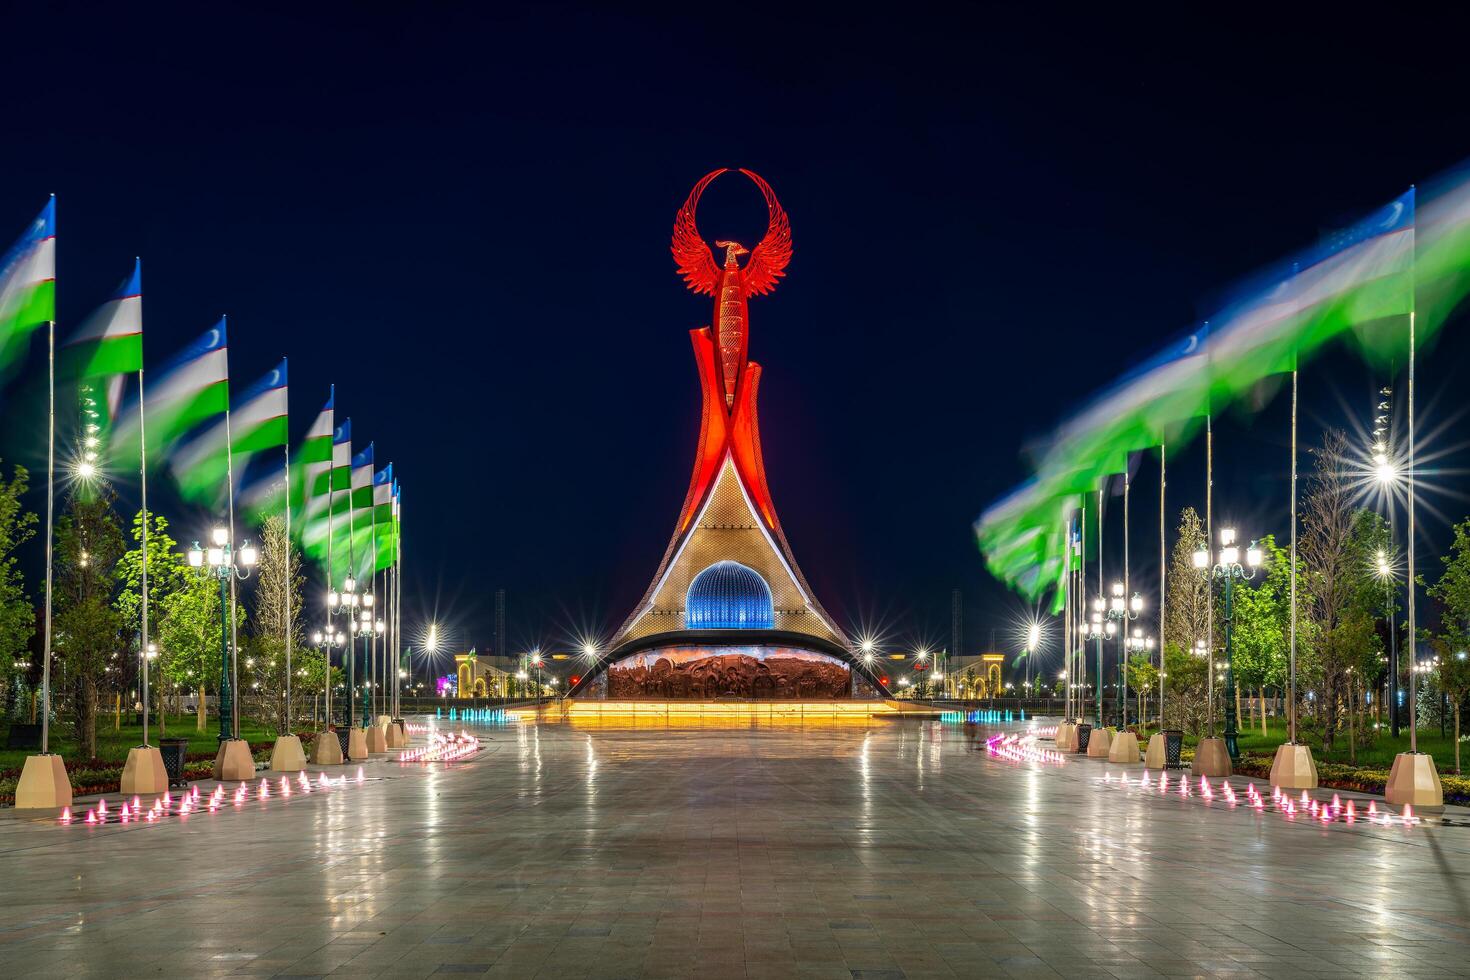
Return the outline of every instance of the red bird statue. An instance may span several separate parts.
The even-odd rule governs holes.
[[[715,297],[714,324],[718,343],[720,379],[727,409],[733,408],[747,361],[748,336],[747,301],[750,296],[770,293],[784,274],[793,249],[789,221],[770,186],[760,176],[745,168],[740,171],[755,183],[765,198],[768,210],[768,228],[761,242],[749,250],[735,241],[716,241],[716,247],[725,249],[724,263],[721,267],[696,226],[696,207],[705,188],[728,169],[723,168],[710,172],[697,183],[675,218],[671,250],[679,272],[692,292]],[[749,254],[749,258],[742,269],[737,258]]]

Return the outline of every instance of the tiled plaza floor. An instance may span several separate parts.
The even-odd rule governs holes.
[[[1122,767],[1075,758],[1060,768],[991,759],[962,726],[910,720],[810,727],[613,729],[547,724],[484,729],[488,751],[449,772],[377,762],[363,785],[152,824],[92,829],[0,817],[0,976],[372,976],[901,978],[1007,976],[1465,976],[1470,968],[1470,827],[1325,826],[1117,789],[1101,780]]]

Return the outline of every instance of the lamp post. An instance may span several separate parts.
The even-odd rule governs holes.
[[[1107,604],[1103,598],[1099,597],[1094,600],[1094,608],[1085,638],[1097,642],[1097,673],[1096,724],[1098,729],[1103,728],[1103,639],[1113,637],[1118,627],[1113,618],[1103,619]],[[1084,683],[1081,696],[1082,700],[1081,704],[1085,706],[1086,690]],[[1086,714],[1083,708],[1078,716]],[[1085,673],[1081,677],[1085,683]]]
[[[202,574],[213,575],[219,582],[221,618],[221,668],[219,722],[219,739],[221,743],[239,738],[238,714],[235,709],[231,680],[232,652],[229,641],[229,584],[234,578],[247,579],[258,560],[258,552],[248,540],[237,549],[232,549],[230,531],[224,527],[215,527],[212,532],[210,547],[206,551],[196,541],[187,554],[189,564]]]
[[[1107,609],[1108,625],[1118,624],[1115,628],[1108,630],[1108,635],[1112,636],[1115,630],[1124,630],[1119,657],[1119,683],[1118,687],[1120,730],[1127,729],[1127,696],[1126,672],[1127,642],[1125,624],[1137,619],[1143,608],[1143,598],[1136,592],[1125,601],[1126,588],[1123,582],[1115,581],[1112,586],[1112,593]],[[1101,643],[1099,643],[1099,688],[1101,688]]]
[[[859,644],[860,657],[869,674],[873,675],[873,667],[876,660],[876,648],[875,641],[869,637],[864,637]],[[858,679],[855,671],[852,678],[852,694],[856,698]]]
[[[1246,550],[1244,567],[1240,562],[1240,550],[1236,543],[1236,530],[1228,527],[1220,530],[1220,545],[1213,566],[1208,550],[1202,548],[1194,553],[1194,566],[1208,574],[1212,579],[1224,581],[1225,685],[1224,693],[1226,717],[1224,736],[1226,749],[1232,763],[1239,761],[1237,721],[1232,656],[1233,586],[1236,580],[1245,581],[1253,578],[1262,563],[1262,552],[1254,540]]]
[[[1140,628],[1134,628],[1129,636],[1125,638],[1123,643],[1126,656],[1136,653],[1146,653],[1151,656],[1154,645],[1154,638],[1150,636],[1145,637]],[[1139,721],[1142,726],[1144,722],[1141,707]]]
[[[311,636],[312,642],[323,655],[325,660],[325,678],[324,676],[326,728],[330,731],[333,727],[333,714],[331,676],[331,648],[345,646],[346,638],[341,632],[336,630],[329,624],[323,629],[315,630]]]
[[[349,634],[357,632],[356,612],[361,602],[361,597],[357,593],[357,583],[352,574],[348,573],[344,580],[342,591],[329,590],[326,599],[328,618],[325,633],[327,637],[336,637],[338,645],[344,646],[344,658],[348,673],[348,702],[346,715],[347,727],[352,729],[356,711],[355,657],[352,650],[350,638],[345,638],[340,630],[335,630],[332,623],[334,616],[345,615],[349,617]],[[330,668],[330,654],[328,654],[328,665]]]
[[[1393,606],[1396,581],[1391,564],[1385,551],[1380,548],[1376,557],[1376,573],[1384,585],[1385,595],[1385,609],[1389,638],[1389,708],[1391,733],[1394,738],[1398,738],[1400,725],[1399,704],[1399,666]]]

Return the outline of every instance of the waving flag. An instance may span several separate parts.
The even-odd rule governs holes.
[[[329,389],[329,398],[291,457],[289,499],[291,510],[293,536],[300,542],[309,528],[309,502],[315,492],[325,498],[331,469],[334,389]],[[262,523],[269,517],[283,514],[286,504],[285,483],[280,473],[258,479],[242,492],[240,506],[253,523]]]
[[[17,242],[0,259],[0,372],[6,371],[25,354],[28,338],[37,326],[55,320],[55,200],[53,196]]]
[[[394,550],[394,522],[393,513],[394,491],[393,466],[391,462],[374,475],[372,491],[373,495],[373,520],[375,539],[375,570],[383,570],[392,566]]]
[[[331,565],[345,564],[348,556],[348,515],[350,511],[351,435],[351,418],[333,427],[330,438],[329,459],[324,477],[318,470],[306,499],[306,520],[302,535],[303,547],[312,557],[325,561],[332,549]],[[328,409],[335,403],[334,387]]]
[[[136,372],[142,368],[142,314],[141,261],[136,259],[134,270],[120,285],[112,297],[89,317],[58,352],[58,374],[75,381]]]
[[[58,352],[58,374],[65,379],[78,382],[83,411],[90,426],[88,436],[95,436],[115,418],[122,395],[126,376],[141,370],[143,365],[142,348],[141,260],[136,260],[133,272],[118,288],[112,297],[90,316]]]
[[[1065,567],[1068,544],[1064,525],[1081,494],[1127,468],[1131,454],[1190,439],[1204,417],[1246,396],[1264,378],[1292,370],[1339,337],[1353,338],[1371,358],[1390,357],[1405,346],[1407,315],[1414,309],[1415,195],[1412,190],[1372,216],[1245,284],[1204,329],[1193,331],[1140,366],[1066,422],[1035,455],[1035,479],[981,514],[975,528],[989,571],[1033,600],[1054,586]],[[1449,243],[1455,237],[1446,231],[1438,239]]]
[[[356,573],[365,575],[370,572],[374,559],[372,552],[373,514],[374,444],[370,442],[364,449],[353,457],[351,471],[352,544],[351,549]]]
[[[150,463],[163,457],[163,451],[173,446],[194,427],[224,412],[228,405],[228,355],[226,322],[223,316],[218,324],[167,364],[147,392],[147,438]],[[124,407],[112,432],[112,455],[119,461],[130,458],[136,462],[139,443],[139,405],[135,402]]]
[[[169,463],[183,496],[194,502],[216,505],[226,500],[229,490],[226,479],[233,456],[236,474],[242,473],[252,456],[262,450],[284,446],[287,441],[288,406],[287,363],[284,358],[280,364],[241,394],[226,420],[221,419],[174,451]]]

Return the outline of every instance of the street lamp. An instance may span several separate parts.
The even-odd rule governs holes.
[[[1376,554],[1375,572],[1384,585],[1385,595],[1385,613],[1390,643],[1389,658],[1389,708],[1392,736],[1397,738],[1399,734],[1400,719],[1399,708],[1399,666],[1394,616],[1394,593],[1396,589],[1396,578],[1392,564],[1385,549],[1379,549]]]
[[[324,706],[328,731],[333,729],[333,712],[331,674],[331,648],[336,647],[344,647],[347,641],[345,635],[333,627],[329,621],[325,628],[313,631],[311,641],[324,656],[325,662],[325,676],[324,680],[325,694]]]
[[[1118,623],[1117,629],[1122,629],[1125,623],[1136,620],[1144,608],[1142,597],[1136,592],[1125,601],[1126,589],[1124,582],[1115,581],[1112,586],[1112,593],[1107,612],[1109,624]],[[1126,630],[1123,644],[1124,650],[1119,657],[1119,705],[1120,731],[1127,729]],[[1100,658],[1099,663],[1099,685],[1101,688],[1101,643],[1099,643]],[[1112,636],[1114,632],[1110,630],[1107,635]]]
[[[339,645],[344,647],[344,665],[347,669],[348,702],[346,716],[346,722],[349,729],[353,726],[356,709],[355,659],[349,638],[344,643],[344,633],[332,625],[335,616],[347,616],[349,620],[348,636],[354,636],[357,630],[356,611],[362,603],[362,598],[357,591],[358,583],[350,572],[345,577],[341,591],[329,588],[326,598],[328,620],[325,631],[326,638],[336,637]],[[328,652],[328,668],[330,668],[330,652]],[[331,714],[329,710],[329,724]]]
[[[1202,548],[1194,553],[1194,567],[1205,571],[1214,580],[1223,580],[1225,604],[1223,618],[1225,637],[1225,670],[1224,674],[1226,722],[1224,736],[1226,749],[1233,764],[1239,760],[1237,721],[1232,657],[1233,585],[1236,580],[1244,581],[1252,579],[1263,562],[1263,553],[1254,539],[1245,551],[1245,565],[1241,564],[1240,549],[1236,543],[1236,530],[1228,527],[1220,530],[1220,546],[1212,566],[1208,549]],[[1213,699],[1211,699],[1210,714],[1213,721]]]
[[[1115,634],[1117,626],[1112,618],[1103,619],[1107,604],[1103,598],[1099,597],[1094,600],[1094,606],[1090,621],[1087,626],[1086,639],[1097,641],[1098,694],[1096,712],[1098,729],[1103,727],[1103,710],[1101,692],[1102,688],[1103,642],[1104,638],[1110,638]],[[1086,686],[1084,682],[1081,696],[1085,705]],[[1085,716],[1085,707],[1079,713],[1079,717]]]
[[[229,529],[217,526],[212,533],[210,546],[206,550],[196,541],[187,552],[188,564],[202,575],[212,575],[219,581],[221,620],[221,667],[219,723],[219,742],[238,739],[238,716],[235,710],[231,680],[232,653],[229,640],[229,584],[233,579],[245,580],[258,561],[258,552],[247,540],[237,549],[232,549]]]

